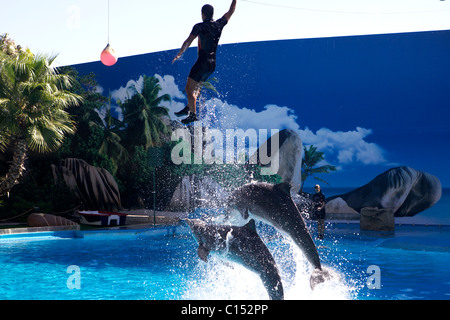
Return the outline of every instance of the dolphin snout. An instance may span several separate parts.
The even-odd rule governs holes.
[[[204,228],[206,224],[202,221],[197,219],[190,219],[186,218],[186,219],[181,220],[186,224],[193,230],[195,229],[193,228]]]

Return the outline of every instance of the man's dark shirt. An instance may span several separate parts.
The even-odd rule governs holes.
[[[313,195],[314,209],[314,214],[317,220],[318,219],[324,219],[326,213],[324,203],[325,205],[325,197],[322,192],[320,192]],[[318,210],[322,205],[323,205],[322,209]]]
[[[199,40],[198,51],[199,57],[206,57],[210,59],[212,58],[215,59],[217,49],[220,37],[222,33],[223,28],[228,22],[227,17],[223,17],[216,21],[211,20],[196,24],[193,28],[191,34],[198,36]]]

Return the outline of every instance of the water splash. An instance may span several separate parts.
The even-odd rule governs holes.
[[[272,227],[262,224],[257,224],[258,233],[270,250],[278,266],[283,284],[285,299],[351,299],[356,286],[345,283],[344,276],[333,266],[327,267],[333,279],[322,283],[312,290],[310,284],[312,268],[300,249],[287,237],[283,236]],[[189,279],[186,291],[182,295],[182,299],[207,300],[265,300],[269,298],[266,290],[259,276],[241,265],[227,260],[226,257],[210,254],[207,264],[199,259],[193,271],[193,277]],[[225,115],[224,108],[227,104],[216,97],[211,99],[200,101],[198,110],[202,126],[225,128],[236,128],[237,116],[228,110]],[[224,224],[243,226],[247,221],[242,219],[240,214],[234,214],[230,217],[221,215],[203,215],[190,217],[193,218],[200,218],[210,223]],[[304,198],[298,196],[297,203],[301,211],[308,212],[310,203]],[[229,240],[227,236],[227,245]]]
[[[273,228],[258,223],[257,228],[259,234],[268,247],[277,263],[282,281],[286,300],[311,299],[320,299],[345,300],[352,299],[356,287],[352,284],[347,282],[344,275],[339,272],[336,267],[324,266],[331,273],[331,280],[318,285],[313,291],[310,286],[310,277],[313,269],[301,251],[290,238],[283,236]],[[190,279],[186,290],[183,295],[182,299],[207,300],[265,300],[269,299],[266,289],[258,275],[239,264],[227,260],[222,256],[210,254],[207,264],[199,260],[193,271],[194,277]]]

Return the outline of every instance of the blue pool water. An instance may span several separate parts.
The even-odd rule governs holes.
[[[130,231],[43,233],[30,238],[19,236],[7,236],[0,239],[0,299],[143,299],[162,300],[195,299],[268,299],[267,294],[258,276],[238,265],[224,261],[213,255],[206,264],[196,256],[197,246],[186,227],[177,227],[135,230]],[[309,276],[312,270],[300,251],[288,240],[270,228],[259,224],[258,231],[270,249],[280,269],[286,299],[450,299],[450,227],[398,226],[395,235],[391,234],[359,232],[359,224],[328,224],[326,232],[326,240],[316,242],[323,264],[341,277],[321,285],[313,291],[309,288]],[[73,273],[69,266],[78,266],[79,274]],[[379,272],[370,271],[370,266],[377,266]],[[311,232],[315,236],[315,225],[311,224]],[[378,285],[379,289],[369,289]],[[72,285],[78,283],[79,289]]]

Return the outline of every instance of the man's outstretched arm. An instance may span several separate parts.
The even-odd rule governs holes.
[[[180,50],[176,56],[173,60],[172,63],[173,63],[181,57],[183,53],[187,50],[193,41],[197,36],[193,34],[191,34],[184,42]]]
[[[234,12],[235,12],[237,0],[233,0],[229,10],[224,16],[229,21]]]

